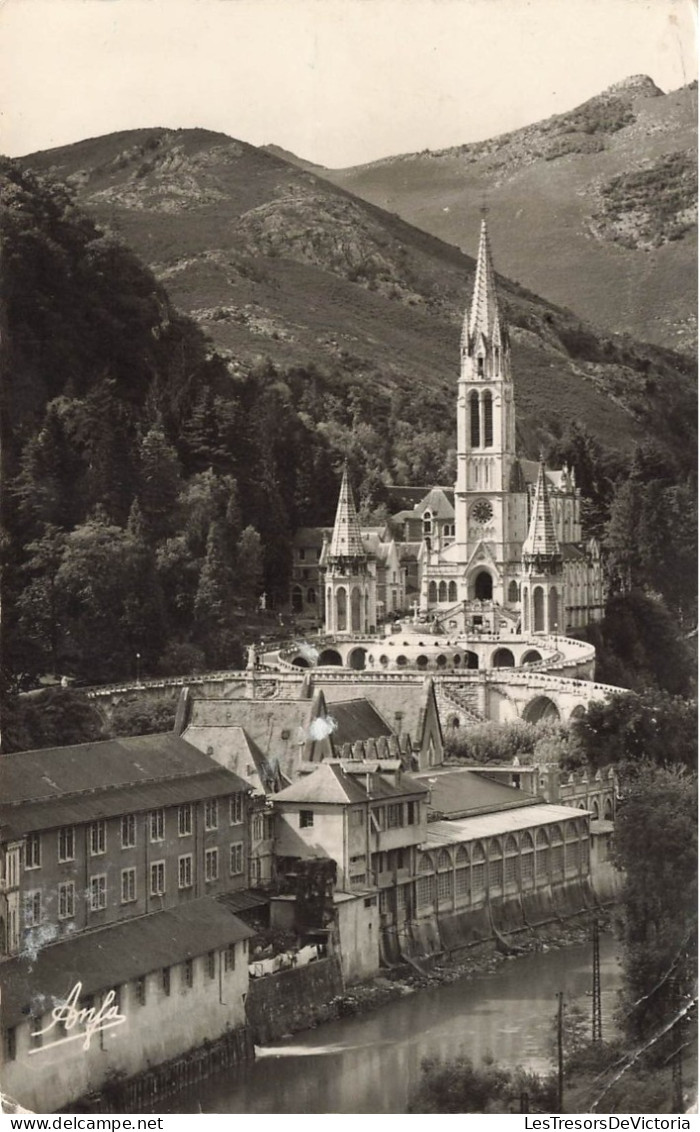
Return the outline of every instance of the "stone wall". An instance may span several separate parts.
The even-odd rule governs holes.
[[[246,1016],[257,1046],[282,1038],[286,1034],[310,1028],[337,1015],[332,1001],[343,992],[343,980],[339,962],[335,956],[311,963],[305,967],[286,970],[259,979],[251,980],[246,1001]]]

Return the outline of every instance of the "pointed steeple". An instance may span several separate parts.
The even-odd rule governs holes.
[[[347,464],[344,464],[342,479],[333,532],[328,553],[330,558],[365,558],[365,552],[362,541],[361,531],[348,476]]]
[[[484,217],[481,223],[480,239],[471,305],[464,318],[461,338],[462,356],[472,360],[476,376],[489,378],[501,376],[507,379],[509,375],[508,353],[509,345],[506,325],[499,308],[496,283],[487,225]]]
[[[551,509],[544,461],[540,460],[538,477],[528,533],[522,547],[523,564],[527,567],[533,567],[538,572],[550,573],[557,572],[561,567],[561,554],[555,530]]]

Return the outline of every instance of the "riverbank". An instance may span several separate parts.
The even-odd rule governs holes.
[[[523,956],[554,951],[587,943],[591,937],[590,919],[586,917],[560,924],[553,924],[539,934],[523,934],[509,951],[497,950],[498,944],[490,941],[450,954],[440,954],[410,965],[403,964],[361,983],[349,987],[341,994],[315,1008],[313,1021],[297,1028],[287,1028],[281,1038],[314,1029],[324,1023],[370,1012],[422,989],[447,984],[473,976],[488,975]],[[599,917],[600,926],[604,931],[610,917],[602,913]]]

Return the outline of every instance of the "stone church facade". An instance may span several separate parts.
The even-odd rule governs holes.
[[[454,488],[430,487],[412,507],[395,513],[384,529],[361,530],[345,469],[333,531],[314,531],[316,546],[313,585],[300,586],[293,577],[292,609],[317,619],[330,634],[373,633],[378,623],[408,609],[439,632],[480,633],[561,633],[602,618],[604,599],[601,553],[596,539],[584,539],[581,523],[581,499],[573,468],[553,469],[517,456],[515,437],[515,403],[508,330],[499,306],[486,221],[482,222],[472,302],[463,319],[457,399],[457,476]],[[304,592],[314,594],[314,609],[305,609]],[[294,554],[306,553],[299,545]]]

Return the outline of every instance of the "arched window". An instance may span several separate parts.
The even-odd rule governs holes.
[[[344,587],[340,587],[336,594],[336,623],[338,631],[343,631],[347,629],[347,593]]]
[[[456,857],[455,888],[455,898],[458,905],[463,905],[469,902],[470,891],[469,890],[469,862],[467,853],[464,847],[460,846],[457,851]]]
[[[493,447],[493,402],[491,393],[487,391],[484,396],[484,402],[483,406],[484,414],[484,447]]]
[[[473,848],[472,855],[472,897],[475,902],[483,900],[486,892],[485,859],[485,854],[483,846],[481,842],[476,842]]]
[[[477,357],[477,372],[478,376],[483,377],[484,375],[484,368],[485,360],[482,354]]]
[[[545,830],[541,829],[537,831],[536,842],[536,878],[538,883],[546,883],[549,875],[549,840]]]
[[[523,623],[523,631],[527,633],[529,629],[530,614],[528,598],[528,591],[526,587],[522,590],[522,601]]]
[[[533,592],[534,620],[533,631],[540,632],[544,631],[544,593],[541,586],[536,586]]]
[[[431,605],[437,603],[437,586],[435,582],[431,581],[428,586],[428,601]]]
[[[445,602],[447,599],[447,587],[445,581],[440,581],[438,589],[438,602]]]
[[[452,862],[449,854],[443,850],[439,854],[437,860],[437,894],[439,903],[452,902],[453,890],[453,877]]]
[[[515,580],[511,580],[509,584],[508,591],[508,601],[512,603],[516,603],[519,597],[518,584]]]
[[[512,835],[507,838],[505,846],[505,883],[506,889],[512,889],[518,886],[518,846],[515,839]]]
[[[476,448],[480,447],[479,399],[477,391],[475,391],[470,394],[469,402],[470,410],[470,443],[472,448]]]
[[[551,878],[553,882],[562,879],[564,874],[564,861],[563,842],[561,830],[560,826],[553,826],[551,833]]]
[[[558,623],[559,619],[558,604],[558,595],[556,589],[552,588],[549,593],[549,631],[556,631],[559,626]]]
[[[522,889],[528,889],[534,887],[535,880],[534,867],[534,844],[531,835],[526,832],[522,835],[521,844],[521,849],[520,868]]]
[[[361,594],[358,587],[354,587],[352,591],[351,600],[351,627],[353,631],[360,631],[361,627]]]
[[[432,532],[432,516],[430,511],[426,510],[423,515],[423,531],[424,535],[430,535]]]
[[[307,592],[307,602],[310,604],[316,604],[317,597],[316,592],[314,588],[310,588]]]
[[[303,594],[300,586],[295,586],[292,591],[292,613],[301,613],[303,608]]]
[[[455,581],[450,581],[448,588],[448,600],[451,602],[457,602],[457,585]]]
[[[500,894],[502,890],[503,880],[503,862],[502,851],[499,843],[496,839],[492,839],[489,843],[488,854],[488,884],[490,894]]]

